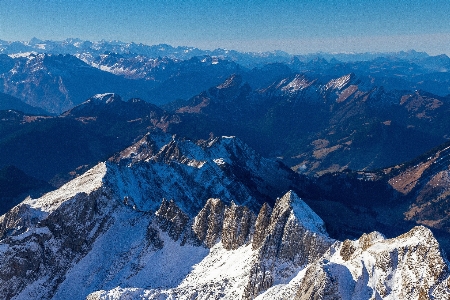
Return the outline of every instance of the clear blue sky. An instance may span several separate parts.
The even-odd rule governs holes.
[[[96,41],[101,39],[150,44],[168,43],[174,46],[182,45],[199,47],[205,49],[223,48],[247,51],[285,50],[290,53],[299,54],[321,51],[332,52],[396,51],[413,49],[434,54],[446,53],[450,56],[450,0],[421,1],[411,0],[334,1],[308,0],[286,1],[237,1],[227,0],[221,1],[209,0],[190,1],[98,0],[83,1],[31,0],[0,0],[0,39],[9,41],[18,40],[28,40],[34,37],[45,39],[62,40],[70,37]]]

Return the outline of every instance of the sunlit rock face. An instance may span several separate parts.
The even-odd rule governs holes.
[[[280,198],[271,198],[272,194],[285,188],[277,185],[281,178],[290,178],[290,173],[276,163],[262,158],[240,141],[231,137],[215,138],[197,143],[162,134],[153,134],[145,137],[109,160],[98,165],[54,191],[36,199],[28,198],[0,218],[0,296],[6,299],[168,299],[377,299],[448,299],[449,274],[447,264],[432,233],[424,227],[416,227],[397,238],[387,239],[378,232],[366,233],[357,240],[336,241],[328,236],[323,220],[293,191],[280,192]]]

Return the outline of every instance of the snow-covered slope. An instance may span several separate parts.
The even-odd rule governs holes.
[[[98,165],[60,188],[37,199],[27,199],[0,218],[0,297],[7,299],[295,299],[421,299],[426,296],[432,299],[448,299],[448,267],[431,232],[423,227],[417,227],[398,238],[387,240],[379,233],[364,234],[358,241],[335,241],[328,236],[324,222],[294,191],[282,192],[291,173],[275,162],[262,158],[235,137],[212,138],[197,143],[158,133],[152,133],[107,161]],[[283,197],[268,201],[274,192]]]
[[[58,189],[37,199],[27,199],[0,218],[1,243],[0,248],[1,282],[0,294],[7,298],[19,294],[18,299],[31,297],[50,298],[57,290],[69,276],[68,270],[92,256],[96,259],[102,258],[113,260],[130,250],[127,246],[137,247],[133,252],[139,257],[163,244],[164,237],[159,238],[158,226],[153,226],[153,219],[164,198],[173,199],[185,212],[185,218],[192,219],[212,197],[219,198],[225,203],[247,204],[249,208],[257,211],[266,200],[270,201],[271,193],[279,193],[288,187],[290,172],[275,162],[264,159],[237,139],[230,137],[216,138],[197,143],[186,140],[176,140],[173,136],[155,133],[145,136],[142,140],[106,162],[102,163]],[[121,282],[120,275],[115,281],[106,276],[112,270],[106,270],[95,279],[91,268],[78,267],[92,275],[93,284],[76,288],[84,296],[100,287],[111,287]],[[154,241],[140,245],[140,241],[154,237]],[[196,256],[184,252],[186,247],[181,255],[191,258]],[[110,265],[100,259],[98,266]],[[204,253],[203,248],[195,248],[194,252]],[[103,253],[107,248],[113,252],[108,256]],[[126,228],[122,233],[110,228]],[[121,244],[124,237],[134,239]],[[97,282],[111,282],[111,285],[101,285]],[[170,271],[165,278],[174,277]],[[110,246],[109,241],[119,241]],[[192,244],[200,245],[198,241]],[[63,292],[59,289],[57,295]]]
[[[195,143],[188,140],[180,140],[168,135],[151,134],[145,137],[107,162],[108,168],[106,184],[117,189],[118,195],[121,199],[125,199],[138,210],[145,211],[155,211],[158,207],[162,198],[174,199],[182,210],[193,216],[202,208],[208,198],[219,198],[227,204],[233,200],[237,204],[247,206],[254,211],[258,210],[265,201],[272,203],[276,196],[289,190],[291,172],[285,169],[277,162],[265,159],[238,139],[234,137],[219,137]]]
[[[210,199],[204,208],[196,217],[192,226],[193,231],[206,247],[211,247],[204,255],[201,261],[188,268],[189,274],[178,284],[172,287],[168,286],[161,286],[156,289],[142,288],[142,285],[128,287],[118,286],[110,290],[100,290],[91,294],[88,299],[122,299],[129,297],[136,299],[144,298],[149,299],[215,299],[219,298],[228,299],[252,299],[259,293],[274,285],[287,284],[293,276],[306,265],[308,261],[313,261],[325,252],[333,241],[327,237],[326,233],[321,232],[322,228],[314,228],[317,232],[306,229],[302,220],[298,219],[294,209],[294,205],[304,205],[303,201],[292,192],[288,192],[285,196],[278,200],[266,223],[261,216],[267,213],[266,207],[262,208],[258,218],[249,216],[244,221],[239,217],[245,208],[237,206],[233,203],[229,206],[224,206],[219,199]],[[238,230],[234,232],[246,232],[244,239],[237,238],[230,244],[228,239],[235,228],[233,222],[250,230]],[[179,249],[170,248],[171,253],[176,256]],[[320,218],[315,214],[310,216],[320,223]],[[160,274],[164,274],[165,268],[157,269]],[[256,235],[262,236],[263,240],[253,239]],[[305,250],[310,245],[318,246],[313,249]],[[206,229],[207,235],[202,235],[202,228]],[[156,261],[149,261],[149,264],[160,264]],[[306,206],[307,213],[312,212]],[[148,280],[146,284],[150,284],[152,280]],[[204,218],[208,219],[205,225]]]
[[[324,257],[308,267],[296,293],[296,299],[327,298],[327,294],[342,299],[449,299],[449,279],[448,266],[441,253],[437,242],[430,231],[424,227],[420,226],[396,238],[386,240],[382,235],[376,232],[363,235],[359,240],[353,241],[348,240],[336,243],[327,253]]]

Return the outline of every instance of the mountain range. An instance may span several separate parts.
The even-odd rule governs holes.
[[[305,74],[291,74],[289,68],[273,65],[259,69],[254,69],[245,75],[233,74],[216,86],[208,88],[188,100],[179,100],[165,105],[166,114],[182,121],[172,127],[171,131],[194,139],[205,138],[212,132],[221,135],[237,135],[265,156],[280,157],[290,166],[303,172],[320,174],[324,172],[337,171],[347,168],[358,170],[382,168],[409,160],[446,141],[449,127],[446,115],[448,108],[448,96],[443,97],[419,90],[414,91],[402,90],[388,90],[352,73],[339,77],[328,79]],[[42,81],[31,95],[40,95],[42,88],[48,89],[49,85]],[[39,123],[61,122],[61,117],[67,120],[70,113],[65,112],[59,117]],[[154,107],[142,110],[141,117],[145,117],[143,113],[162,109]],[[252,81],[259,82],[260,88],[252,88]],[[59,99],[48,96],[49,105]],[[131,141],[128,137],[119,147],[124,147]],[[107,155],[111,155],[121,148],[113,148]],[[41,126],[35,123],[27,125],[33,128]],[[89,85],[83,89],[78,89],[88,93]],[[142,131],[129,134],[137,137]],[[9,134],[17,135],[8,127]],[[266,80],[275,80],[271,85]],[[113,120],[104,118],[105,123]],[[186,74],[185,78],[193,78]],[[112,74],[96,70],[101,73]]]
[[[358,240],[341,242],[329,237],[325,223],[294,191],[280,192],[289,188],[290,169],[280,167],[279,163],[262,158],[240,141],[232,137],[213,138],[195,143],[188,140],[178,140],[166,134],[148,134],[140,141],[59,188],[36,199],[28,198],[0,218],[2,238],[1,257],[1,293],[4,298],[27,299],[31,298],[122,299],[200,298],[267,299],[293,297],[297,299],[334,298],[344,299],[397,298],[417,299],[429,295],[436,299],[448,298],[447,287],[449,278],[447,262],[431,232],[424,227],[414,227],[408,233],[388,240],[379,231],[362,235]],[[283,197],[266,202],[271,193],[280,193]]]
[[[449,299],[450,278],[448,256],[450,250],[449,199],[449,134],[450,60],[446,55],[432,56],[419,52],[291,55],[283,52],[247,53],[220,49],[209,51],[194,48],[114,42],[93,42],[71,39],[60,42],[34,39],[28,42],[0,42],[0,234],[0,299],[420,299]]]
[[[369,85],[382,86],[386,90],[405,90],[410,91],[421,90],[441,96],[450,95],[449,84],[450,59],[446,55],[432,56],[414,51],[394,53],[375,53],[363,55],[333,55],[322,53],[311,55],[291,55],[282,52],[264,53],[240,53],[236,51],[222,50],[206,51],[190,47],[172,47],[168,45],[147,46],[140,44],[116,42],[94,42],[71,39],[64,41],[42,41],[35,39],[28,42],[10,42],[0,41],[0,91],[20,99],[28,104],[42,108],[52,113],[59,114],[81,103],[94,94],[113,92],[121,95],[126,98],[137,97],[159,105],[182,99],[186,100],[213,86],[218,85],[234,73],[243,76],[253,89],[264,89],[276,81],[298,73],[308,75],[312,78],[320,78],[323,82],[352,73]]]

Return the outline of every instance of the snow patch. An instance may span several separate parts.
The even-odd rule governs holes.
[[[29,60],[35,58],[35,56],[39,53],[35,52],[22,52],[18,53],[10,54],[8,56],[12,58],[28,58]]]
[[[289,283],[285,284],[278,284],[273,286],[261,294],[256,297],[255,300],[277,300],[294,299],[296,295],[299,286],[306,272],[306,269],[304,269],[297,273],[297,274]]]
[[[289,191],[282,199],[286,197],[289,199],[289,204],[291,205],[294,215],[302,226],[309,231],[327,235],[325,228],[325,224],[323,220],[300,198],[292,191]]]
[[[217,159],[213,159],[214,162],[219,166],[225,165],[226,164],[224,160],[222,159],[224,158],[219,158]]]
[[[352,77],[352,74],[348,74],[339,78],[331,80],[327,83],[325,87],[327,90],[330,89],[336,89],[340,90],[344,88],[350,81]]]
[[[286,85],[281,88],[282,91],[284,91],[292,93],[303,90],[304,89],[310,86],[314,82],[311,82],[307,81],[305,77],[301,75],[296,75],[294,79]],[[283,82],[279,84],[283,84],[287,81],[286,80]]]
[[[106,165],[102,162],[92,168],[82,175],[72,180],[54,191],[48,193],[37,199],[27,198],[22,204],[28,205],[32,208],[40,210],[49,213],[55,210],[65,201],[72,198],[79,193],[84,193],[89,194],[101,187],[103,182],[103,179],[106,173]]]

